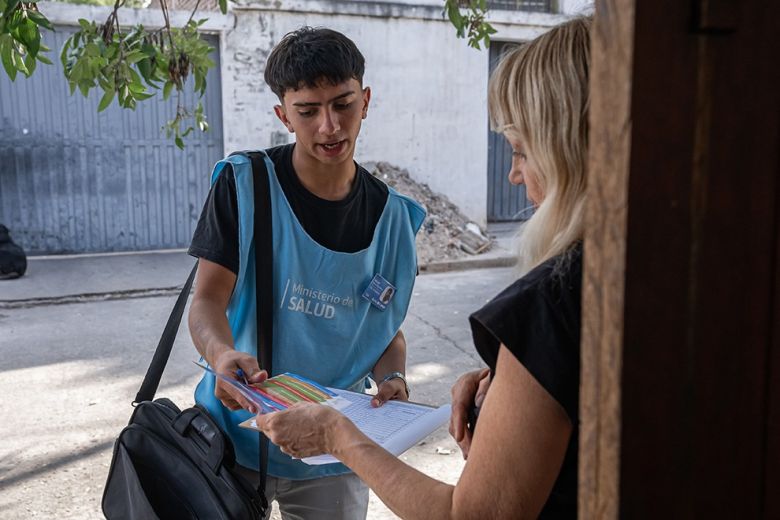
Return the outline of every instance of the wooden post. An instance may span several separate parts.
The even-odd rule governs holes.
[[[776,38],[780,30],[780,6],[777,2],[709,0],[658,2],[654,0],[598,0],[592,37],[590,174],[584,260],[580,450],[580,514],[582,518],[776,518],[780,510],[780,326],[780,108]]]
[[[591,97],[588,200],[584,258],[580,413],[581,417],[579,471],[579,513],[581,518],[613,519],[618,517],[621,383],[625,263],[628,186],[630,164],[632,72],[633,68],[634,0],[604,0],[599,2],[592,32],[590,82]]]

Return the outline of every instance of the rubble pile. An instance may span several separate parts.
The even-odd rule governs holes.
[[[441,262],[483,253],[489,250],[492,244],[486,231],[463,215],[457,206],[447,199],[444,195],[433,192],[428,185],[416,182],[407,171],[384,162],[362,164],[370,173],[397,191],[414,199],[426,208],[427,216],[417,236],[417,246],[418,264],[422,266],[435,262]]]

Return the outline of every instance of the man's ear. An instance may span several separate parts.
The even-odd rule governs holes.
[[[366,119],[369,105],[371,96],[371,90],[368,86],[363,89],[363,102],[362,119]]]
[[[274,105],[274,111],[279,120],[283,123],[290,133],[294,133],[293,127],[291,123],[287,117],[283,105]]]

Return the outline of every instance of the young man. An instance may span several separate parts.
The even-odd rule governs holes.
[[[362,122],[367,115],[371,91],[362,85],[364,58],[351,40],[336,31],[304,27],[285,36],[269,55],[264,78],[281,103],[273,108],[278,118],[296,138],[296,143],[266,150],[272,209],[273,247],[258,254],[273,255],[273,330],[273,373],[294,372],[329,386],[362,391],[368,375],[379,383],[375,407],[390,399],[409,399],[405,376],[406,343],[400,327],[406,313],[416,273],[415,235],[426,213],[417,203],[393,191],[354,162],[355,146]],[[240,368],[250,382],[259,383],[268,376],[255,358],[256,340],[252,169],[244,156],[234,156],[217,164],[212,175],[212,187],[188,252],[200,259],[195,294],[189,316],[190,331],[199,353],[218,373],[235,375]],[[277,501],[284,518],[366,518],[368,488],[342,464],[309,466],[269,446],[267,498]],[[206,374],[196,389],[196,401],[206,407],[234,442],[238,464],[250,471],[258,471],[258,434],[236,426],[256,411],[234,388]],[[378,295],[392,285],[392,296],[383,301]],[[374,299],[362,297],[370,285],[375,293]]]

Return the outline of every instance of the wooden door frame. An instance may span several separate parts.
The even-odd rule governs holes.
[[[657,2],[653,0],[598,0],[592,36],[591,95],[588,206],[584,256],[579,497],[580,518],[736,517],[780,518],[780,341],[780,107],[775,93],[780,80],[772,48],[780,17],[777,4],[756,1],[696,0],[688,2]]]

